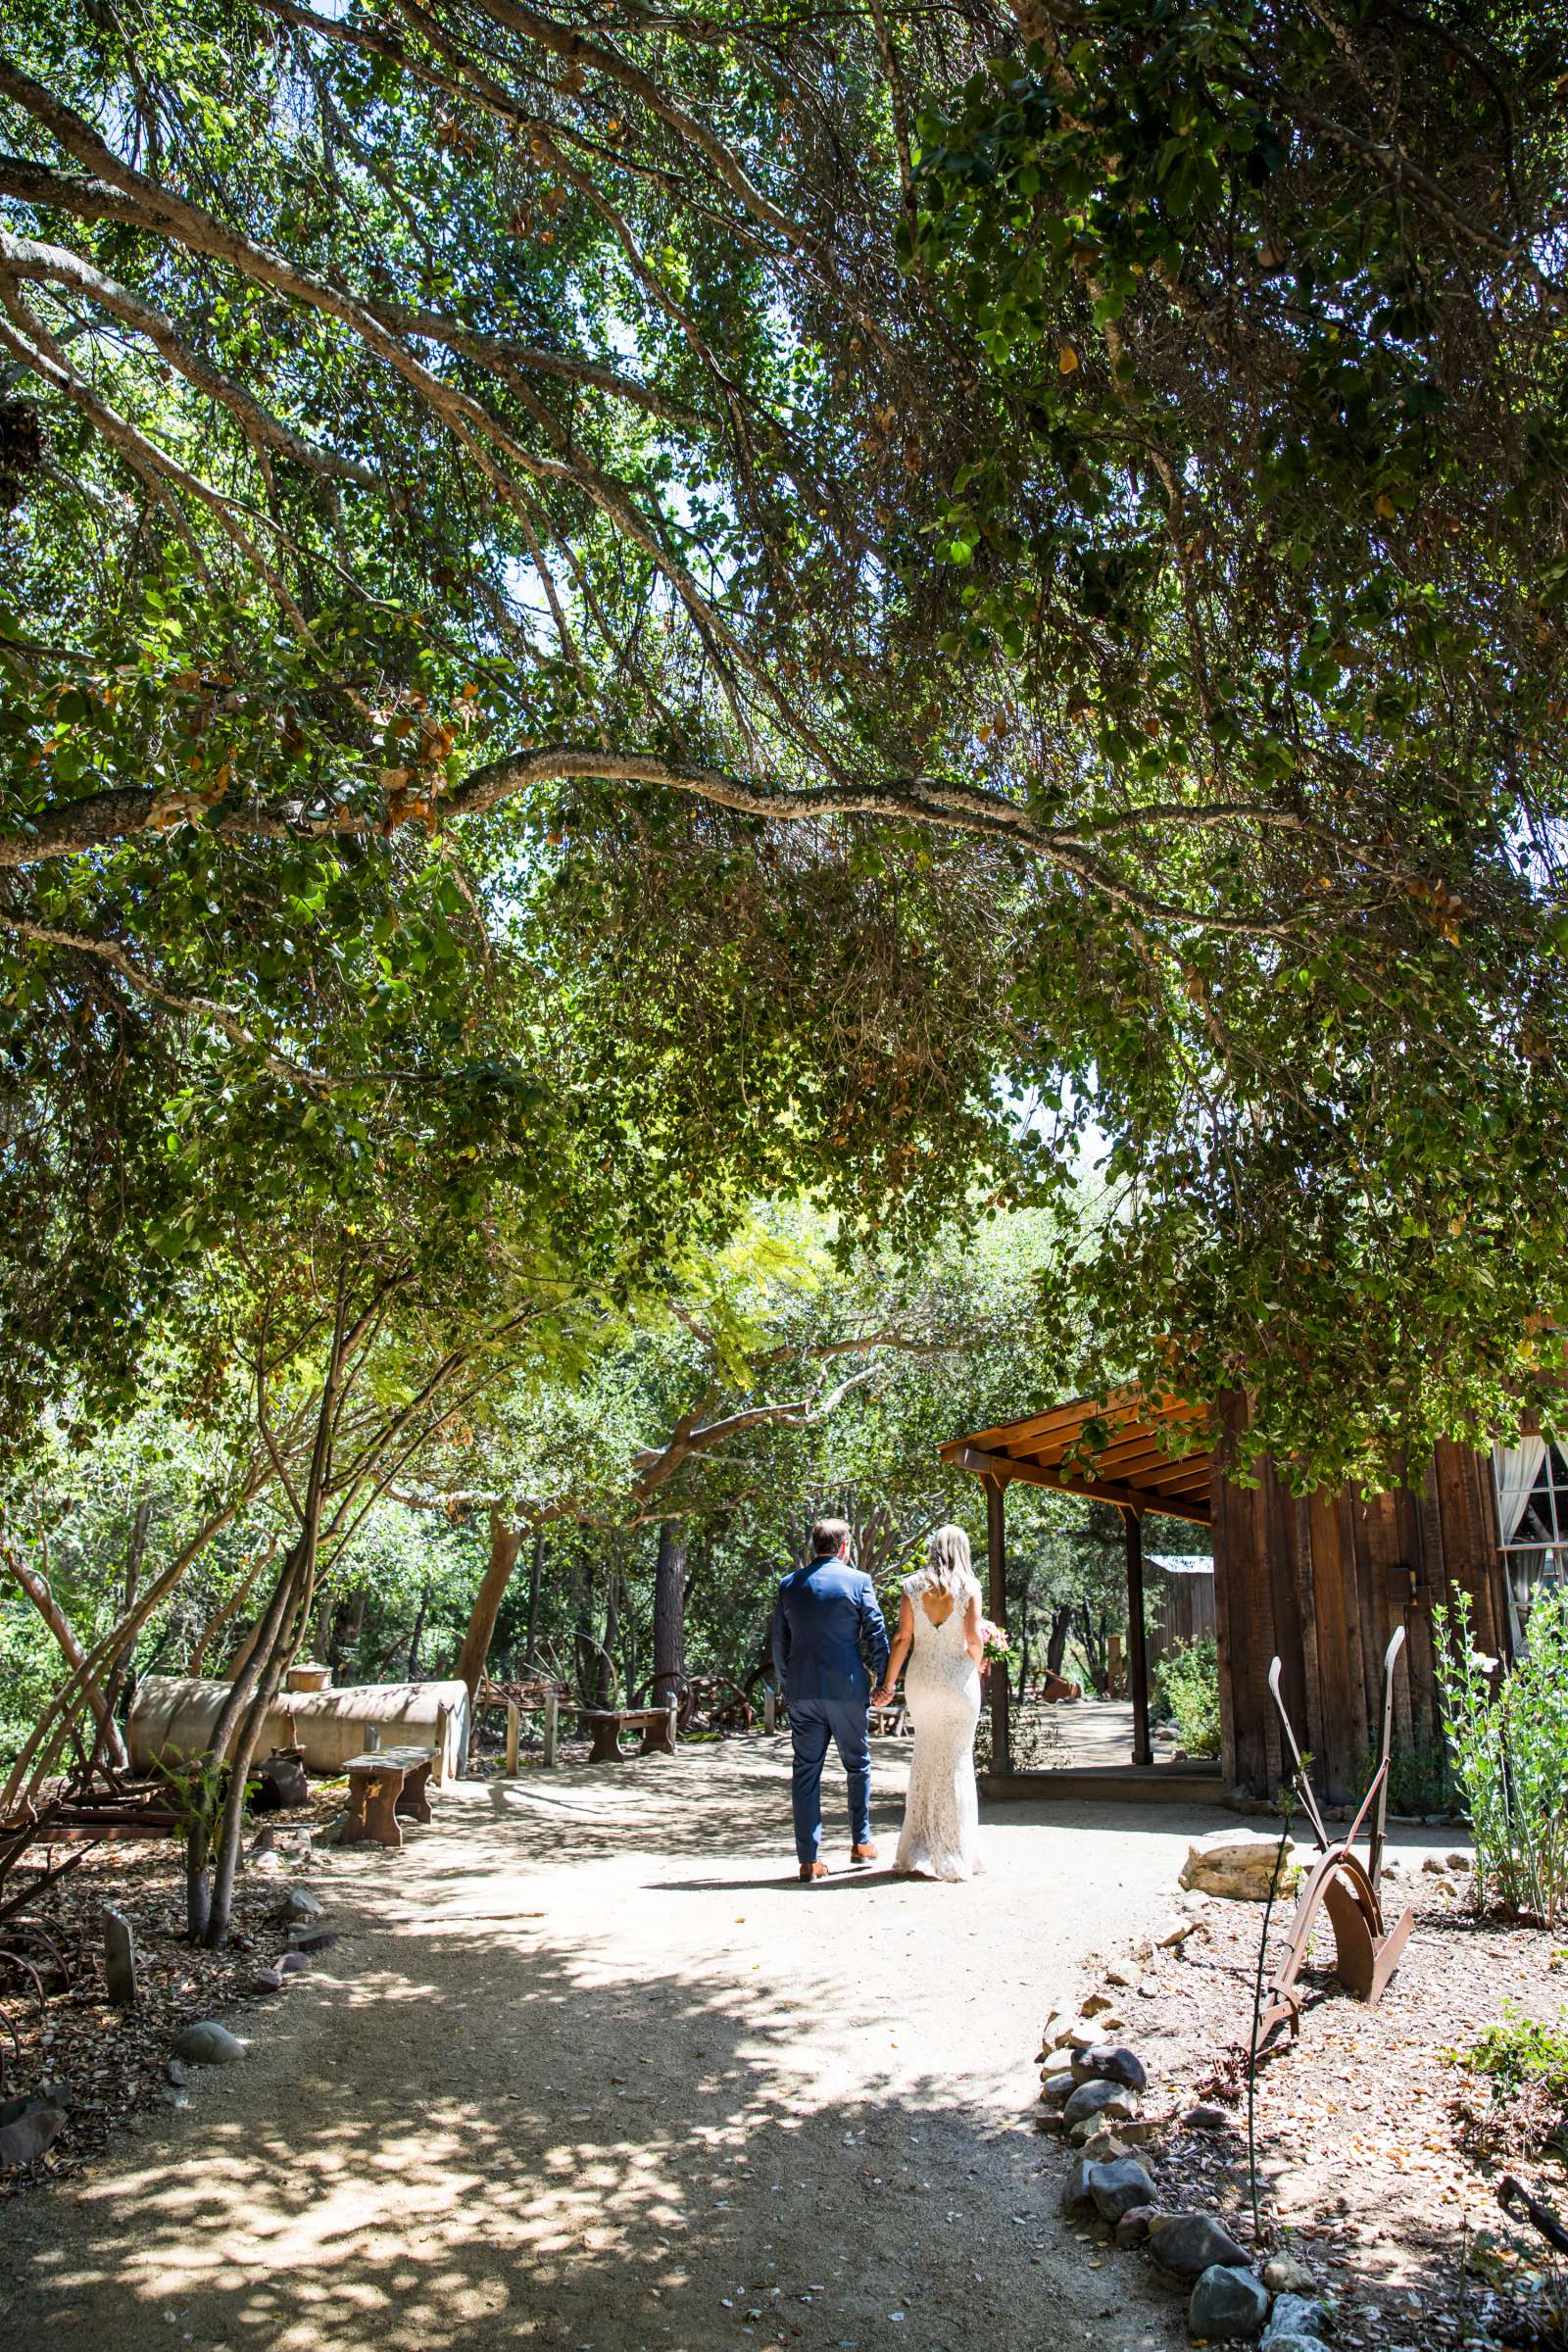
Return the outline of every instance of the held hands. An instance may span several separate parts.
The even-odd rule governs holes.
[[[871,1708],[884,1708],[893,1702],[893,1686],[884,1681],[876,1687],[871,1693],[868,1703]]]

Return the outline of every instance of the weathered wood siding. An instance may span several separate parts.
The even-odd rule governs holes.
[[[1266,1685],[1270,1660],[1281,1656],[1283,1693],[1301,1745],[1314,1759],[1314,1785],[1334,1802],[1348,1802],[1362,1784],[1381,1733],[1382,1656],[1396,1624],[1407,1634],[1395,1678],[1396,1743],[1434,1742],[1439,1735],[1433,1663],[1432,1607],[1461,1589],[1471,1596],[1478,1641],[1494,1655],[1506,1651],[1506,1616],[1490,1464],[1485,1456],[1446,1443],[1439,1446],[1419,1488],[1361,1497],[1350,1491],[1295,1498],[1267,1460],[1255,1488],[1235,1486],[1216,1469],[1212,1488],[1216,1623],[1221,1662],[1222,1760],[1227,1785],[1240,1796],[1268,1798],[1286,1779],[1280,1724]]]
[[[1151,1667],[1199,1641],[1215,1638],[1214,1579],[1211,1574],[1170,1573],[1151,1563],[1145,1569],[1145,1600],[1148,1659]]]

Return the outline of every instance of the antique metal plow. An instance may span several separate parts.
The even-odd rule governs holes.
[[[1295,1766],[1292,1783],[1312,1829],[1318,1853],[1300,1888],[1285,1959],[1269,1983],[1258,2016],[1254,2056],[1278,2025],[1288,2022],[1293,2039],[1298,2035],[1301,2002],[1294,1986],[1305,1959],[1320,1908],[1327,1913],[1336,1940],[1336,1974],[1347,1991],[1374,2006],[1395,1972],[1414,1920],[1408,1905],[1391,1929],[1385,1927],[1379,1891],[1386,1821],[1393,1716],[1394,1667],[1406,1636],[1401,1626],[1393,1634],[1384,1658],[1384,1708],[1380,1761],[1355,1818],[1344,1838],[1331,1840],[1280,1691],[1281,1660],[1274,1657],[1268,1680]],[[1354,1849],[1355,1839],[1371,1813],[1365,1860]]]

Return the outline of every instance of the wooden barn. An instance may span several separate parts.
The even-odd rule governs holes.
[[[1242,1407],[1230,1403],[1211,1414],[1177,1400],[1125,1390],[1106,1399],[1079,1399],[948,1443],[942,1457],[982,1479],[987,1496],[990,1615],[1004,1623],[1007,1489],[1022,1484],[1117,1504],[1127,1528],[1131,1756],[1118,1780],[1126,1794],[1192,1793],[1191,1781],[1152,1762],[1143,1521],[1151,1512],[1175,1516],[1211,1530],[1213,1625],[1219,1652],[1223,1788],[1237,1802],[1267,1800],[1286,1777],[1280,1729],[1266,1682],[1272,1657],[1281,1657],[1283,1693],[1321,1792],[1341,1804],[1357,1792],[1377,1745],[1383,1653],[1396,1624],[1406,1630],[1396,1681],[1396,1747],[1415,1754],[1438,1743],[1432,1608],[1461,1591],[1470,1596],[1479,1645],[1504,1658],[1513,1652],[1520,1615],[1510,1596],[1510,1558],[1498,1536],[1498,1477],[1487,1455],[1441,1444],[1418,1485],[1395,1493],[1292,1494],[1269,1460],[1257,1465],[1255,1487],[1234,1484],[1218,1465],[1231,1454]],[[991,1677],[993,1781],[1015,1784],[1008,1736],[1009,1695],[1003,1677]],[[1553,1477],[1548,1463],[1537,1482],[1547,1493]]]

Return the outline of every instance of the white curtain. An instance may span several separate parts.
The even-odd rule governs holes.
[[[1493,1456],[1498,1507],[1500,1537],[1504,1546],[1511,1543],[1521,1524],[1546,1456],[1545,1441],[1539,1436],[1524,1436],[1515,1447],[1494,1446]],[[1529,1556],[1514,1554],[1505,1561],[1511,1639],[1516,1656],[1524,1649],[1526,1638],[1515,1583],[1516,1568],[1528,1591],[1530,1564]]]

